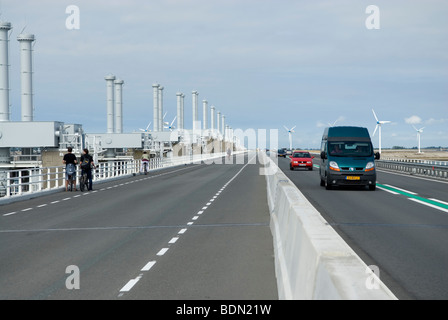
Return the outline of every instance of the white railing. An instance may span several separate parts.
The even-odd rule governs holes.
[[[0,199],[5,198],[10,198],[38,192],[54,190],[65,188],[65,166],[58,166],[54,167],[41,167],[0,171]],[[132,175],[140,173],[141,164],[141,160],[125,160],[121,161],[114,161],[104,162],[97,164],[92,176],[94,182]],[[199,163],[202,161],[213,161],[213,159],[219,159],[225,156],[225,153],[218,153],[214,154],[203,154],[186,156],[169,158],[152,158],[150,161],[149,170],[152,170],[194,163]],[[78,167],[76,178],[76,183],[79,184],[80,170]]]

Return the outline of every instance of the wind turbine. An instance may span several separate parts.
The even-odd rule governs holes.
[[[296,126],[293,127],[293,128],[289,129],[285,126],[283,126],[288,133],[289,135],[289,142],[290,146],[289,150],[293,151],[292,150],[292,133],[295,133],[294,129]]]
[[[377,124],[376,126],[373,134],[372,137],[374,136],[378,128],[379,134],[379,152],[381,155],[381,128],[383,124],[391,123],[391,121],[379,121],[378,118],[375,113],[373,109],[372,110],[373,114],[377,122]]]
[[[171,123],[170,125],[168,122],[165,122],[165,123],[167,126],[163,128],[168,129],[171,131],[174,131],[172,130],[176,127],[173,126],[173,124],[175,121],[177,117],[178,116],[175,116],[172,122]]]
[[[417,131],[418,145],[418,151],[419,155],[421,153],[420,142],[421,133],[424,131],[422,130],[426,127],[423,127],[419,129],[417,129],[414,125],[413,128]]]
[[[337,122],[342,121],[345,119],[343,116],[340,116],[340,117],[336,119],[333,123],[334,124],[328,123],[329,127],[333,127],[335,126]]]
[[[152,122],[150,122],[146,128],[147,129],[140,129],[141,131],[146,132],[150,131],[149,128],[151,126]]]

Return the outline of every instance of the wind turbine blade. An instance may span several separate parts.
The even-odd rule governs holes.
[[[166,111],[163,117],[164,120],[165,118],[167,114],[167,113]]]
[[[146,128],[147,131],[152,123],[151,121]]]
[[[289,132],[289,130],[286,126],[282,126],[286,129],[285,130]]]
[[[391,121],[378,121],[382,124],[392,123],[391,122]]]
[[[373,109],[372,110],[373,114],[377,122],[379,121]]]
[[[378,123],[376,126],[373,134],[372,137],[375,136],[377,130],[379,126]]]
[[[174,121],[172,121],[170,126],[172,126],[175,121],[177,117],[176,115],[173,120]]]
[[[294,132],[293,130],[297,127],[295,125],[292,129],[291,127],[291,131]]]

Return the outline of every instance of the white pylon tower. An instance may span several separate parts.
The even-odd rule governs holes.
[[[8,33],[12,28],[11,23],[7,22],[0,22],[0,122],[10,120],[9,103],[9,60],[8,62],[9,54],[9,37]]]
[[[32,45],[35,40],[34,34],[20,34],[17,38],[20,44],[21,60],[21,106],[22,110],[21,119],[23,121],[33,121],[34,116],[33,97],[33,83],[32,79],[33,71],[32,57],[33,45]]]

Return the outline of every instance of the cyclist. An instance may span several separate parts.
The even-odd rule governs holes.
[[[230,160],[231,154],[232,153],[230,147],[227,149],[227,154],[228,160]]]
[[[68,191],[68,187],[69,181],[70,180],[71,185],[76,179],[76,170],[73,170],[72,174],[71,172],[71,167],[76,168],[77,160],[76,156],[72,153],[72,147],[68,147],[67,149],[68,153],[64,155],[63,160],[63,162],[66,166],[66,191]],[[75,191],[77,190],[76,187],[76,183],[75,186]],[[70,178],[71,175],[71,179],[68,178]]]
[[[80,163],[81,171],[81,175],[82,177],[85,173],[86,174],[88,181],[88,191],[92,191],[92,168],[95,168],[93,158],[89,153],[89,149],[83,149],[83,155],[81,156]]]
[[[149,161],[150,157],[148,153],[145,150],[141,158],[141,172],[144,172],[146,174],[149,170]]]

